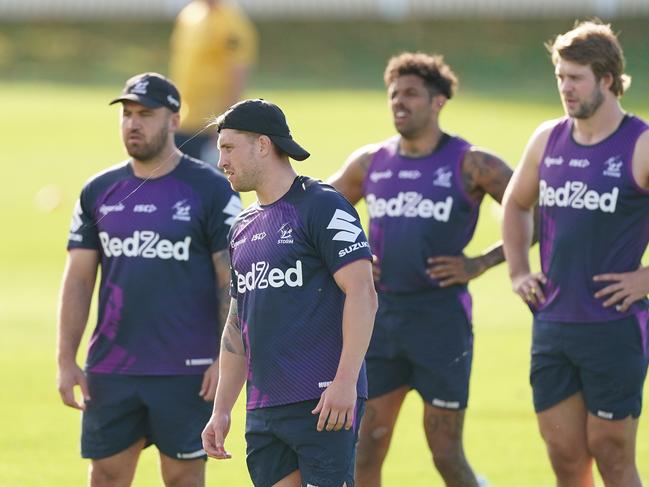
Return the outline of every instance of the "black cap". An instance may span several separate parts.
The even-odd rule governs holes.
[[[120,97],[116,98],[110,102],[111,105],[123,101],[133,101],[141,104],[148,108],[155,108],[166,107],[173,112],[178,112],[180,108],[180,95],[174,84],[167,78],[157,73],[149,72],[134,76],[127,80],[123,89]]]
[[[219,116],[214,124],[219,132],[223,129],[231,129],[251,132],[268,136],[280,149],[294,159],[300,161],[304,160],[311,155],[293,139],[284,114],[277,105],[262,99],[249,99],[237,103],[229,108],[226,112]]]

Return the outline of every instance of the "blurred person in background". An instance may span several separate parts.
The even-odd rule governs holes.
[[[354,152],[342,168],[329,181],[353,204],[365,198],[369,215],[369,241],[375,257],[374,275],[379,297],[379,308],[367,357],[369,399],[360,430],[355,479],[359,487],[380,486],[381,471],[401,406],[409,389],[415,389],[424,401],[423,425],[434,463],[447,486],[477,486],[477,480],[464,454],[462,436],[473,353],[472,304],[467,283],[504,260],[501,243],[496,244],[477,257],[464,256],[463,250],[473,236],[482,200],[486,194],[499,203],[512,173],[508,165],[495,155],[473,146],[462,138],[444,132],[439,123],[440,112],[456,92],[457,78],[442,57],[418,53],[404,53],[390,59],[384,74],[396,135],[382,142],[365,146]]]
[[[178,15],[172,32],[170,50],[170,76],[176,83],[183,96],[183,107],[181,111],[181,125],[176,134],[176,143],[182,152],[213,165],[219,161],[214,128],[206,128],[207,123],[217,114],[222,113],[241,98],[246,88],[252,67],[256,60],[258,46],[257,33],[253,25],[242,10],[231,0],[192,0]]]
[[[590,487],[594,485],[592,465],[594,459],[606,486],[640,487],[641,483],[635,462],[635,446],[648,360],[649,268],[640,266],[649,238],[649,125],[624,110],[619,101],[631,80],[624,74],[625,60],[619,41],[609,25],[588,21],[548,42],[565,117],[541,123],[530,139],[506,195],[504,206],[503,236],[513,290],[528,304],[534,313],[530,380],[539,427],[559,486]],[[531,272],[528,253],[532,223],[531,210],[538,201],[541,272]]]
[[[184,155],[175,146],[173,136],[179,124],[180,94],[171,81],[155,73],[146,73],[129,78],[121,95],[110,103],[121,103],[121,134],[129,159],[92,177],[85,185],[74,210],[68,244],[69,251],[60,296],[58,332],[58,390],[65,405],[82,410],[81,456],[91,459],[89,481],[92,486],[125,486],[131,484],[140,452],[151,443],[159,449],[162,476],[166,486],[204,486],[205,455],[199,435],[210,414],[218,378],[218,343],[228,306],[229,260],[226,235],[241,207],[239,198],[216,168]],[[85,371],[77,365],[76,356],[86,325],[98,268],[101,268],[97,324],[90,339]],[[77,385],[83,394],[80,401],[74,396]]]

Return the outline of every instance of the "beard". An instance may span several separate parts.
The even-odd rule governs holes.
[[[155,134],[150,141],[142,140],[135,142],[126,141],[125,145],[128,155],[141,162],[147,162],[157,157],[166,145],[169,137],[169,133],[166,127]]]
[[[593,115],[599,108],[603,103],[605,99],[604,95],[599,88],[595,88],[589,100],[587,100],[579,104],[574,113],[570,114],[573,118],[580,119],[587,119],[593,116]]]

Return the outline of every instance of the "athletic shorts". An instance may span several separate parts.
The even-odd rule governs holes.
[[[247,463],[250,475],[255,487],[270,487],[299,468],[303,486],[322,487],[340,487],[346,482],[348,487],[354,487],[354,468],[355,450],[358,434],[358,426],[364,412],[365,400],[359,397],[352,429],[348,430],[318,432],[316,428],[319,416],[311,413],[318,403],[318,399],[279,406],[255,409],[247,411],[246,425]]]
[[[582,392],[587,408],[592,414],[601,418],[615,420],[630,416],[637,418],[641,414],[643,384],[646,376],[648,363],[647,344],[647,312],[644,316],[632,315],[619,320],[589,323],[551,322],[534,319],[530,381],[533,389],[534,406],[537,413],[547,409],[578,392]]]
[[[471,298],[468,293],[455,290],[442,290],[433,292],[404,295],[380,293],[378,310],[371,342],[366,356],[369,399],[381,396],[405,385],[418,391],[425,402],[437,407],[454,410],[466,408],[468,402],[469,384],[473,353],[473,336],[471,320]]]
[[[154,444],[165,455],[174,459],[187,460],[207,457],[202,447],[201,432],[211,416],[212,404],[199,396],[203,375],[173,376],[142,376],[88,373],[87,376],[91,400],[87,402],[82,418],[81,455],[85,458],[99,459],[111,456],[124,450],[142,438],[146,438],[146,445]]]

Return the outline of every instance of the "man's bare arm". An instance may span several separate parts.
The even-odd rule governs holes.
[[[239,395],[247,377],[247,362],[238,313],[237,301],[231,298],[229,312],[221,340],[219,377],[212,416],[203,431],[202,438],[204,449],[209,456],[220,459],[227,459],[231,456],[225,449],[225,440],[229,432],[231,421],[231,411]]]
[[[85,375],[77,363],[76,357],[81,339],[87,323],[96,277],[99,259],[98,251],[87,249],[72,249],[68,255],[59,300],[57,351],[58,374],[57,381],[59,393],[64,404],[74,408],[84,409],[84,401],[75,400],[74,388],[79,385],[84,399],[88,399],[89,395]]]
[[[545,276],[541,273],[532,274],[529,262],[529,248],[532,242],[534,233],[534,207],[538,200],[539,184],[539,165],[553,125],[553,120],[541,125],[531,137],[526,147],[521,161],[517,167],[503,199],[504,213],[502,227],[504,248],[513,290],[527,303],[536,306],[545,300],[541,287],[546,281]]]
[[[371,145],[360,148],[351,154],[341,169],[331,176],[327,182],[342,194],[353,206],[363,198],[363,183],[376,149],[375,146]]]
[[[374,286],[370,261],[357,260],[337,270],[334,276],[336,283],[345,294],[342,321],[342,331],[343,339],[342,350],[336,374],[332,382],[321,396],[320,401],[312,413],[319,414],[317,430],[329,430],[351,429],[357,397],[356,386],[359,374],[371,337],[377,305],[377,296]]]
[[[511,168],[498,156],[477,148],[472,148],[466,153],[462,163],[462,181],[466,194],[478,204],[484,195],[488,194],[496,201],[500,203],[513,172]],[[428,266],[427,271],[429,276],[438,280],[441,287],[465,283],[477,277],[489,269],[501,263],[505,260],[502,242],[496,242],[477,257],[457,256],[431,256],[428,260]]]
[[[212,254],[212,258],[216,281],[217,295],[219,306],[219,335],[223,332],[230,308],[230,298],[229,294],[230,278],[230,261],[229,250],[225,249]]]
[[[217,294],[218,310],[218,335],[222,335],[227,317],[230,304],[229,288],[230,274],[230,262],[228,249],[212,253],[212,258],[215,275],[215,281]],[[219,373],[219,360],[217,359],[204,373],[199,395],[207,401],[213,401],[215,397]]]

